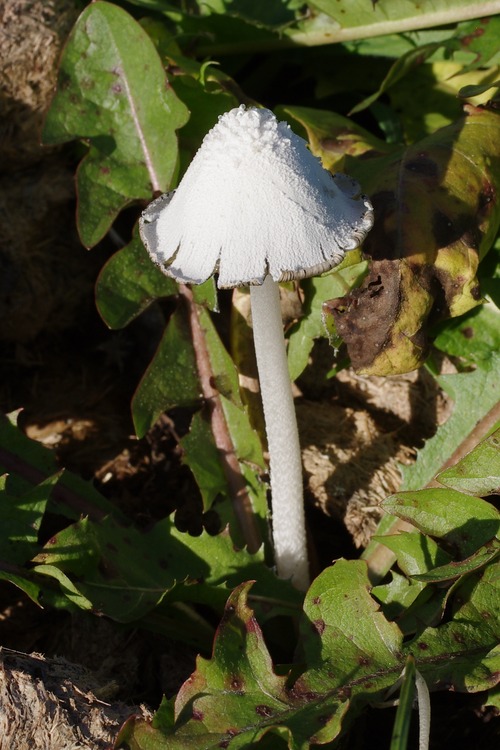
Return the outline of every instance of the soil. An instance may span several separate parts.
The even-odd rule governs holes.
[[[58,1],[6,0],[0,13],[0,108],[9,136],[1,145],[0,215],[9,217],[0,241],[3,293],[0,299],[0,402],[5,413],[21,409],[19,423],[27,435],[54,451],[59,465],[95,482],[96,487],[140,525],[147,525],[175,510],[186,528],[199,523],[200,499],[196,485],[182,458],[177,438],[188,429],[190,414],[179,410],[164,415],[142,440],[134,436],[129,402],[159,340],[165,311],[159,302],[124,331],[109,331],[96,312],[92,290],[100,268],[117,248],[110,237],[90,253],[81,247],[74,226],[75,199],[73,180],[74,161],[72,149],[42,149],[39,144],[40,125],[53,88],[57,55],[77,13],[76,3]],[[380,515],[378,502],[399,487],[399,465],[413,461],[417,450],[447,416],[453,405],[424,371],[395,378],[362,378],[347,369],[330,381],[325,376],[332,363],[331,351],[322,341],[315,347],[311,364],[298,383],[297,406],[306,479],[308,522],[315,545],[318,570],[337,556],[356,557],[373,533]],[[91,689],[106,705],[120,701],[134,710],[143,703],[155,709],[164,694],[171,697],[194,669],[195,651],[156,634],[116,624],[95,616],[40,609],[9,583],[0,582],[0,645],[24,653],[39,652],[65,666],[70,680],[74,664],[80,664],[91,678]],[[432,748],[493,748],[499,733],[492,711],[480,709],[480,697],[445,695],[436,698]],[[380,738],[379,746],[388,746],[394,713],[371,710],[353,730],[346,748],[362,747],[367,729]],[[126,216],[122,228],[124,237],[130,230]]]

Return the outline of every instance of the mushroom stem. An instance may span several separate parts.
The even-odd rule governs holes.
[[[309,575],[307,554],[303,494],[302,465],[296,417],[288,369],[281,313],[278,284],[268,275],[261,286],[250,286],[250,292],[254,340],[270,459],[271,500],[275,557],[279,577],[290,578],[297,588],[306,590],[309,584]]]

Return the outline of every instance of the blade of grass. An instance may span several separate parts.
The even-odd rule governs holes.
[[[414,657],[408,657],[403,676],[399,700],[391,739],[390,750],[407,750],[407,745],[411,720],[412,708],[415,692],[415,679],[416,671]]]

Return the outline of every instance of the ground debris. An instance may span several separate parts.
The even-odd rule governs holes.
[[[71,663],[62,658],[47,659],[38,654],[27,654],[2,648],[0,652],[0,750],[108,750],[122,723],[133,713],[147,719],[151,716],[144,706],[128,706],[122,703],[108,703],[103,699],[106,695],[106,686],[99,686],[92,675],[82,667]]]

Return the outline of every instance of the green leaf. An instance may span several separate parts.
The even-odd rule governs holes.
[[[448,323],[437,335],[434,340],[434,346],[438,349],[453,357],[460,357],[466,365],[488,366],[500,346],[500,308],[492,301],[485,301],[482,305],[471,311],[469,315]]]
[[[500,429],[497,429],[493,434],[486,438],[472,451],[456,464],[438,475],[437,480],[443,485],[459,491],[480,497],[492,494],[500,494]]]
[[[326,679],[329,693],[333,688],[339,688],[355,680],[361,689],[364,681],[370,682],[376,672],[381,674],[382,678],[378,685],[372,684],[369,690],[375,692],[395,681],[395,675],[401,671],[400,654],[402,637],[399,628],[393,623],[388,622],[371,596],[366,567],[363,561],[353,561],[339,560],[315,579],[307,593],[304,609],[305,617],[301,627],[304,657],[309,668],[298,681],[301,689],[324,693]]]
[[[219,733],[225,728],[228,739],[232,736],[231,727],[248,727],[246,740],[257,740],[266,730],[266,725],[272,725],[272,716],[282,711],[286,679],[273,673],[272,663],[257,622],[246,603],[246,596],[251,584],[244,584],[232,593],[226,607],[226,615],[218,629],[211,660],[198,659],[196,672],[184,685],[177,696],[175,706],[177,716],[191,718],[187,737],[192,734]],[[176,737],[177,744],[182,738],[182,728]],[[241,745],[237,739],[235,746]]]
[[[70,576],[66,575],[61,569],[54,565],[47,564],[43,566],[36,565],[32,568],[34,573],[38,573],[43,581],[43,577],[54,580],[58,582],[62,593],[67,600],[76,607],[85,611],[92,611],[96,614],[101,614],[100,610],[93,608],[92,601],[87,596],[83,595],[79,587],[72,581]],[[40,559],[43,559],[44,553],[40,553]]]
[[[161,721],[162,731],[147,732],[147,722],[135,722],[132,733],[127,739],[138,743],[128,745],[143,750],[150,748],[177,750],[219,747],[243,748],[258,740],[276,725],[275,716],[279,716],[286,704],[285,690],[286,678],[278,676],[273,672],[272,663],[256,619],[247,605],[246,596],[251,584],[246,583],[232,593],[227,603],[225,615],[218,629],[211,661],[198,657],[196,671],[180,690],[175,701],[176,724]]]
[[[204,137],[209,130],[216,125],[219,116],[240,104],[238,100],[230,91],[223,90],[211,69],[204,83],[189,75],[178,75],[172,83],[176,93],[189,109],[191,113],[190,119],[179,133],[182,149],[186,149],[191,158],[199,148]],[[185,58],[175,55],[175,62],[183,67],[188,67],[184,63]],[[231,86],[236,87],[233,81]]]
[[[190,330],[183,308],[179,307],[171,316],[155,355],[138,386],[132,402],[132,410],[135,428],[138,436],[142,437],[164,411],[177,406],[194,407],[199,405],[201,396]]]
[[[100,518],[106,513],[111,513],[118,517],[122,516],[121,512],[111,503],[98,493],[91,483],[66,470],[60,475],[54,452],[34,440],[27,437],[17,426],[17,413],[9,416],[0,415],[0,473],[7,473],[6,491],[11,496],[20,497],[27,494],[32,490],[36,493],[36,486],[48,481],[50,483],[50,477],[59,476],[59,480],[50,494],[49,508],[51,512],[74,519],[84,515],[94,518]]]
[[[375,598],[383,604],[383,610],[388,619],[394,620],[405,613],[425,588],[424,584],[412,581],[405,576],[399,574],[393,570],[390,571],[391,580],[387,583],[373,587],[372,594]],[[398,623],[401,628],[401,622]]]
[[[472,554],[482,545],[487,543],[500,532],[500,514],[491,504],[481,499],[449,489],[436,488],[396,493],[382,502],[383,509],[411,523],[424,533],[445,540],[456,548],[461,558]]]
[[[413,143],[431,135],[438,130],[454,123],[462,116],[464,102],[459,98],[458,93],[461,87],[467,84],[482,84],[491,82],[498,77],[498,66],[463,74],[459,58],[461,53],[455,52],[451,59],[447,55],[444,60],[434,59],[414,69],[407,77],[393,85],[388,93],[391,110],[395,115],[402,132],[399,142]],[[488,98],[484,95],[474,102],[478,105],[485,104]]]
[[[439,547],[435,541],[429,536],[415,532],[400,532],[399,534],[379,536],[373,538],[386,546],[395,553],[399,568],[408,576],[419,581],[418,574],[425,573],[431,568],[443,565],[452,561],[452,557]]]
[[[157,747],[173,750],[194,747],[216,747],[247,748],[270,732],[286,739],[289,747],[295,750],[308,748],[314,732],[314,742],[321,743],[339,733],[343,716],[348,706],[348,701],[337,695],[324,674],[320,694],[299,680],[291,689],[287,688],[287,676],[279,676],[274,669],[258,624],[247,604],[246,595],[249,587],[246,583],[230,596],[224,617],[217,632],[211,660],[198,659],[196,671],[180,690],[175,703],[175,725],[166,729],[162,745],[160,732],[156,734]],[[311,630],[319,639],[321,631],[309,623],[305,638],[311,639]],[[338,628],[342,630],[349,620],[341,617]],[[137,724],[137,738],[145,725]],[[321,658],[316,648],[314,662]],[[346,642],[342,637],[339,646]]]
[[[320,16],[304,26],[315,39],[308,42],[319,44],[319,35],[323,34],[323,43],[375,36],[385,34],[391,34],[453,23],[464,19],[479,18],[493,13],[490,3],[478,1],[471,5],[469,0],[438,0],[416,3],[411,0],[400,0],[396,3],[391,0],[377,0],[373,3],[362,0],[315,0],[311,4],[332,19],[332,23]],[[296,43],[301,38],[294,35]]]
[[[110,328],[117,329],[123,328],[144,311],[155,299],[177,294],[177,283],[163,273],[151,261],[138,235],[136,233],[131,242],[112,256],[102,269],[96,283],[96,302],[99,313]]]
[[[258,549],[266,529],[267,509],[266,487],[260,480],[259,473],[264,464],[260,440],[250,424],[249,418],[241,400],[238,377],[235,367],[217,332],[207,309],[196,300],[212,303],[213,280],[199,288],[196,294],[184,287],[179,288],[179,306],[170,319],[157,351],[135,393],[132,404],[134,422],[138,435],[143,436],[164,411],[178,406],[203,410],[202,415],[193,422],[192,431],[184,440],[184,459],[187,464],[193,463],[193,474],[200,487],[205,509],[209,509],[215,500],[227,500],[224,504],[219,503],[217,511],[222,524],[229,524],[235,543],[239,546],[248,545],[251,550]],[[205,455],[201,461],[196,454],[203,435],[207,441]]]
[[[498,51],[497,37],[500,26],[500,18],[491,17],[460,24],[452,36],[413,47],[400,56],[392,66],[379,88],[375,93],[366,98],[352,109],[350,115],[359,112],[371,105],[383,94],[413,70],[420,66],[441,48],[446,58],[461,49],[476,54],[473,62],[462,67],[456,74],[462,75],[480,67],[484,68],[493,55]],[[415,80],[411,79],[406,81],[406,93],[411,95],[414,90]],[[410,108],[406,107],[402,116],[408,117]],[[422,111],[422,102],[419,97],[420,111],[420,116]],[[476,93],[482,93],[487,90],[488,86]],[[478,86],[465,88],[482,88]]]
[[[476,426],[498,403],[498,394],[496,385],[500,379],[500,337],[499,330],[500,313],[492,303],[481,306],[466,317],[447,323],[445,331],[435,339],[435,346],[453,356],[463,356],[476,367],[473,371],[437,376],[436,381],[450,396],[454,402],[453,413],[444,424],[440,426],[435,436],[427,441],[423,449],[419,451],[416,463],[411,467],[402,467],[404,489],[417,489],[424,486],[433,479],[443,464],[455,451]]]
[[[239,387],[238,373],[230,356],[223,344],[217,331],[210,315],[206,309],[199,307],[198,310],[200,323],[208,351],[210,366],[215,385],[219,393],[228,401],[241,409],[242,403]]]
[[[420,65],[426,60],[434,54],[441,45],[441,43],[432,43],[410,50],[403,55],[392,65],[387,75],[376,92],[365,99],[351,109],[350,114],[355,114],[369,107],[375,102],[397,82],[407,75],[409,71]]]
[[[438,583],[444,581],[449,581],[482,568],[488,563],[498,557],[500,550],[500,539],[494,538],[489,542],[482,546],[466,559],[458,562],[451,562],[450,564],[435,568],[426,573],[414,576],[417,581]]]
[[[137,22],[122,9],[110,3],[98,1],[87,7],[80,16],[69,38],[61,60],[57,91],[45,123],[43,138],[48,145],[79,138],[89,143],[89,150],[78,171],[78,228],[83,244],[91,248],[106,234],[120,210],[135,200],[151,198],[153,191],[165,192],[173,180],[177,163],[177,143],[175,131],[187,121],[188,112],[169,86],[159,57],[150,38]]]
[[[59,480],[61,471],[20,496],[9,495],[5,487],[6,481],[5,477],[0,477],[0,527],[1,531],[0,540],[0,561],[18,564],[23,564],[33,557],[38,550],[38,534],[40,527],[51,492]]]
[[[198,538],[179,532],[169,518],[163,519],[148,530],[140,530],[132,525],[119,524],[108,517],[97,523],[83,519],[60,532],[50,540],[36,557],[35,573],[57,579],[67,597],[79,605],[120,622],[131,622],[143,618],[162,602],[191,601],[204,603],[217,611],[222,611],[229,587],[238,586],[243,580],[258,579],[255,589],[262,606],[268,608],[268,616],[275,607],[291,611],[298,606],[301,596],[288,582],[282,581],[265,565],[263,550],[253,555],[244,550],[236,551],[227,530],[215,537],[203,532]]]
[[[22,590],[39,606],[41,602],[61,605],[60,601],[41,586],[28,563],[40,549],[38,538],[40,528],[50,497],[63,475],[62,470],[21,494],[11,495],[6,488],[10,483],[17,490],[15,483],[11,483],[7,477],[0,477],[0,580],[7,581]]]
[[[34,570],[39,574],[55,577],[68,595],[74,594],[76,602],[81,606],[80,599],[87,602],[94,612],[108,616],[120,622],[129,622],[140,618],[157,605],[168,590],[172,588],[178,579],[185,580],[188,570],[193,569],[196,557],[171,535],[171,522],[167,520],[159,523],[148,532],[139,532],[136,528],[118,525],[109,517],[98,524],[84,519],[58,533],[35,559],[38,564]]]
[[[393,148],[364,129],[351,120],[336,113],[312,108],[295,106],[283,106],[276,109],[277,116],[286,118],[295,130],[307,138],[312,152],[321,159],[322,165],[331,172],[349,170],[345,167],[346,157],[352,157],[354,165],[356,159],[380,156],[391,152]],[[351,160],[349,169],[355,177],[355,173],[351,168]]]
[[[196,670],[181,689],[175,701],[175,712],[170,704],[162,706],[154,729],[142,720],[128,725],[126,738],[129,748],[167,750],[226,747],[239,750],[253,746],[265,737],[277,747],[279,737],[290,750],[303,750],[333,741],[341,731],[343,718],[352,705],[355,710],[384,696],[386,689],[395,685],[410,657],[414,657],[416,667],[432,686],[451,685],[460,690],[474,691],[483,690],[495,684],[499,664],[498,637],[498,565],[491,565],[466,577],[450,606],[450,616],[444,624],[427,628],[406,645],[399,627],[387,620],[371,596],[366,567],[362,561],[340,560],[315,580],[306,596],[300,630],[300,645],[297,664],[298,678],[294,669],[274,668],[257,622],[247,603],[249,584],[243,584],[230,595],[223,618],[217,631],[211,660],[198,658]],[[470,624],[479,621],[485,625],[478,630]]]
[[[465,577],[461,586],[455,590],[454,603],[450,620],[437,627],[429,627],[408,644],[408,651],[415,656],[418,668],[426,678],[429,687],[444,685],[460,691],[476,692],[490,688],[498,683],[498,670],[500,666],[500,651],[497,646],[500,639],[500,618],[499,563],[495,562],[487,566],[484,570]]]
[[[221,493],[221,488],[227,488],[227,483],[209,422],[207,422],[202,413],[198,412],[193,416],[189,433],[180,440],[183,451],[183,463],[188,465],[194,476],[202,496],[204,510],[210,509],[215,500]]]
[[[472,22],[463,25],[458,36],[458,46],[470,53],[474,53],[474,60],[462,68],[462,73],[486,67],[490,61],[498,52],[498,36],[500,32],[500,16],[492,16],[485,18],[481,18]]]
[[[492,88],[500,88],[500,81],[496,81],[488,83],[474,85],[474,84],[464,86],[459,90],[458,95],[462,98],[473,98],[481,95],[487,91]]]

